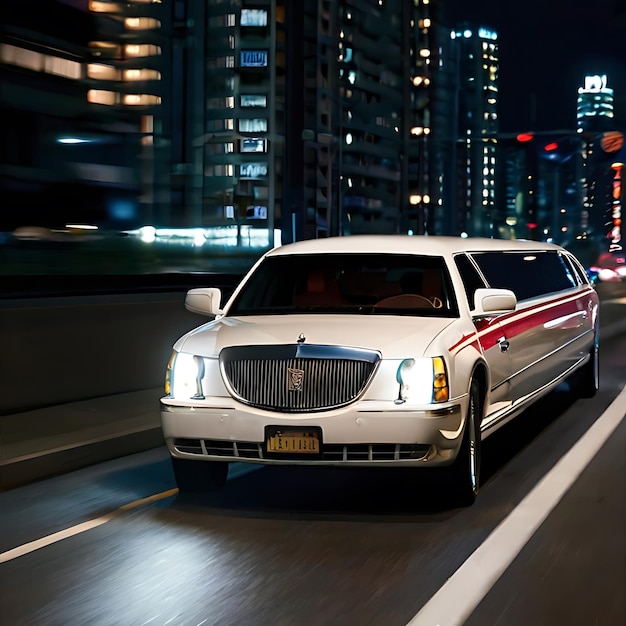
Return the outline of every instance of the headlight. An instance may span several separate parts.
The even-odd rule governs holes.
[[[397,371],[396,379],[399,384],[399,391],[396,403],[400,404],[409,400],[414,403],[446,402],[449,398],[449,390],[445,363],[443,357],[432,357],[434,358],[404,359],[401,363]]]
[[[203,399],[202,380],[204,373],[204,361],[201,357],[189,354],[174,351],[169,361],[166,372],[165,389],[165,393],[173,398],[182,399]]]

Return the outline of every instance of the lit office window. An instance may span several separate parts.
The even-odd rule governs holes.
[[[258,162],[252,163],[247,163],[239,165],[240,171],[240,179],[263,179],[267,177],[268,172],[268,168],[266,163]]]
[[[250,138],[240,140],[240,148],[241,152],[246,153],[266,153],[267,144],[266,140],[261,138]]]
[[[76,80],[81,78],[81,64],[75,61],[54,56],[48,55],[44,55],[44,72],[71,79]]]
[[[0,44],[0,58],[4,63],[15,65],[35,71],[41,71],[42,67],[42,55],[34,51],[6,44]]]
[[[87,94],[87,98],[88,102],[105,105],[114,105],[116,102],[118,94],[116,92],[101,90],[89,90]]]
[[[159,105],[161,102],[161,97],[150,94],[125,94],[123,97],[123,104],[130,106],[142,106]]]
[[[161,27],[161,22],[155,18],[145,17],[130,17],[125,19],[125,26],[127,30],[147,30],[156,29]]]
[[[242,108],[247,107],[252,107],[265,108],[267,105],[267,97],[264,95],[251,95],[241,95],[240,100],[240,105]]]
[[[268,52],[265,50],[242,50],[240,54],[240,62],[242,67],[266,67],[268,64]]]
[[[121,10],[120,5],[116,2],[111,2],[104,0],[90,0],[89,5],[89,11],[97,13],[119,13]]]
[[[151,69],[141,68],[143,69],[132,69],[124,70],[123,75],[123,79],[128,82],[137,81],[161,80],[161,74],[157,70]]]
[[[142,57],[157,56],[161,54],[161,47],[151,44],[129,44],[125,46],[125,53],[127,57]]]
[[[262,27],[267,26],[267,10],[261,9],[241,9],[241,26],[245,26]]]
[[[117,68],[108,65],[100,64],[88,64],[87,69],[87,76],[92,79],[97,80],[111,80],[113,81],[118,80],[119,72]]]
[[[267,119],[261,118],[247,119],[241,118],[238,120],[239,128],[239,132],[267,132]]]

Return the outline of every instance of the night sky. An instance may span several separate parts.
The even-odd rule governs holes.
[[[490,28],[498,33],[500,68],[499,116],[501,131],[574,129],[576,125],[576,108],[577,88],[583,85],[585,74],[607,74],[608,86],[615,91],[616,129],[626,131],[626,0],[528,0],[516,2],[508,0],[436,0],[444,3],[448,22],[454,27],[463,20]]]

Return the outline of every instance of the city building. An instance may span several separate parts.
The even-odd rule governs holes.
[[[75,6],[53,0],[25,0],[19,3],[2,3],[0,26],[0,106],[1,112],[0,185],[3,201],[0,230],[8,231],[20,226],[64,228],[70,223],[89,226],[130,223],[138,214],[137,199],[142,195],[143,181],[135,165],[141,161],[144,117],[142,107],[145,103],[130,91],[124,92],[109,85],[119,86],[132,79],[131,66],[123,67],[121,45],[128,33],[127,25],[116,16],[89,10],[88,2]],[[92,10],[112,3],[91,1]]]
[[[425,232],[433,218],[437,185],[430,154],[432,76],[438,67],[431,34],[432,21],[430,2],[331,0],[304,3],[273,0],[262,2],[189,2],[180,3],[189,28],[181,36],[181,62],[187,78],[181,88],[188,104],[179,127],[187,150],[180,155],[181,186],[174,185],[172,211],[190,225],[242,225],[268,231],[270,246],[275,232],[280,230],[282,241],[363,232]]]
[[[454,191],[456,196],[451,204],[457,209],[452,213],[456,227],[456,234],[465,233],[470,236],[501,236],[501,230],[504,223],[504,213],[499,207],[496,194],[498,147],[498,83],[499,63],[497,33],[487,28],[463,24],[450,33],[450,58],[454,59],[453,67],[456,71],[454,97],[456,115],[451,116],[452,130],[440,129],[443,134],[451,137],[454,144],[452,163],[456,166]]]

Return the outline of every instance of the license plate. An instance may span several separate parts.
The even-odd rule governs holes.
[[[320,441],[318,433],[314,431],[293,431],[277,431],[267,437],[267,451],[273,453],[300,454],[320,454]]]

